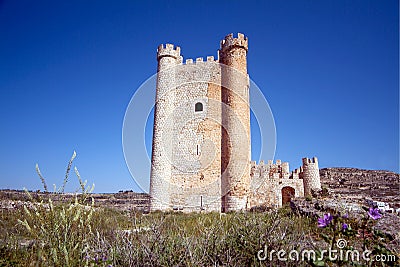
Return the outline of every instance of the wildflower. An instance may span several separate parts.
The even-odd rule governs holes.
[[[328,226],[333,219],[333,217],[329,212],[327,215],[326,213],[323,217],[318,219],[318,227],[322,227],[321,228]]]
[[[349,228],[348,224],[344,223],[342,225],[342,230],[344,231],[348,229]]]
[[[348,213],[345,214],[341,217],[347,219],[349,217]]]
[[[379,209],[377,208],[369,208],[368,215],[374,220],[380,219],[383,216],[379,213]]]

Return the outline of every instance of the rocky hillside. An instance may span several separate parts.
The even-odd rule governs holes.
[[[333,194],[339,194],[344,197],[349,198],[354,198],[363,199],[366,197],[378,201],[382,201],[390,203],[393,207],[400,208],[400,175],[394,172],[379,170],[365,170],[354,168],[324,168],[320,170],[322,186],[330,188]]]

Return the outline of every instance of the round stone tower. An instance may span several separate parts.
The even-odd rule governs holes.
[[[232,34],[227,35],[221,42],[219,53],[219,62],[222,64],[221,69],[221,74],[222,124],[222,134],[221,167],[222,179],[221,183],[222,201],[222,210],[226,212],[230,211],[247,209],[247,198],[250,186],[250,161],[251,157],[250,136],[250,117],[249,94],[249,80],[247,72],[247,62],[248,40],[243,34],[239,33],[236,39]]]
[[[174,104],[175,74],[176,65],[181,63],[180,48],[170,44],[160,45],[157,52],[158,68],[156,90],[156,101],[154,115],[153,140],[152,145],[152,155],[150,181],[150,211],[161,210],[167,210],[171,208],[170,201],[169,187],[172,169],[171,161],[172,149],[173,116]]]
[[[315,156],[311,159],[307,158],[303,158],[302,160],[303,164],[303,171],[302,175],[304,187],[304,196],[308,196],[312,195],[312,190],[319,189],[321,189],[321,184],[319,170],[318,164],[318,160]]]

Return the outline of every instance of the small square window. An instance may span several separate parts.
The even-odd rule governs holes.
[[[203,104],[200,102],[199,102],[195,104],[195,112],[203,111]]]

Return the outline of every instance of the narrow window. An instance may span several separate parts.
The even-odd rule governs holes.
[[[195,104],[195,112],[203,111],[203,104],[200,102],[199,102]]]
[[[199,145],[197,145],[197,150],[196,154],[199,155]]]

